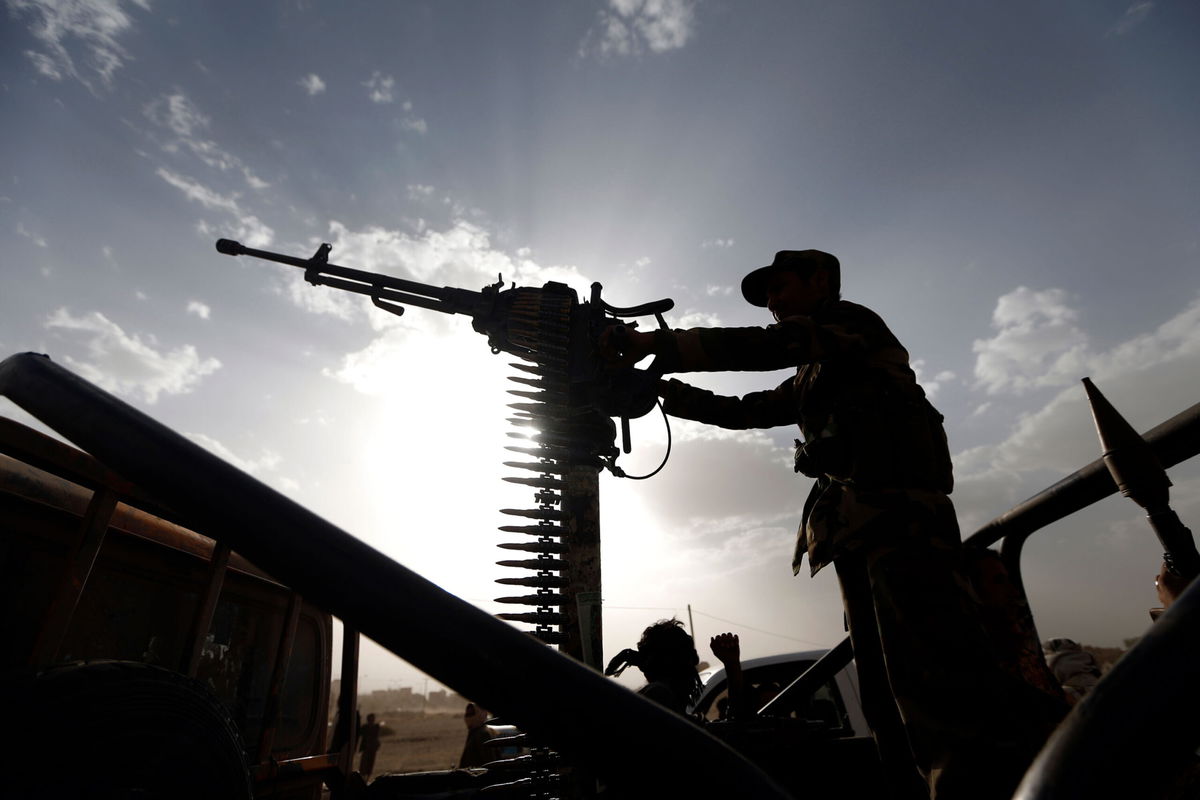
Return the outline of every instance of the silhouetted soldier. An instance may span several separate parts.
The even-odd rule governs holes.
[[[459,762],[459,768],[477,767],[494,760],[498,757],[495,751],[486,744],[495,736],[496,730],[486,725],[489,716],[488,712],[473,703],[467,703],[464,714],[464,722],[467,728],[467,736]]]
[[[611,659],[605,671],[608,676],[619,676],[627,666],[636,666],[646,678],[647,684],[638,690],[638,694],[682,716],[689,716],[688,709],[699,696],[702,686],[697,669],[699,658],[692,638],[677,619],[659,621],[645,628],[635,649],[625,649]]]
[[[605,332],[600,348],[612,361],[630,365],[653,353],[663,373],[798,369],[777,388],[726,398],[672,379],[659,385],[668,414],[734,429],[766,428],[798,423],[804,441],[796,440],[795,470],[815,480],[803,512],[793,564],[797,573],[807,552],[812,574],[833,562],[838,575],[861,684],[862,702],[893,786],[920,786],[912,767],[913,760],[938,798],[1009,798],[1047,731],[1043,722],[1031,726],[1019,718],[1023,688],[1001,671],[973,608],[961,569],[961,541],[955,511],[948,496],[953,484],[951,461],[940,414],[929,403],[908,362],[908,353],[875,312],[840,298],[840,264],[834,256],[817,250],[780,251],[771,265],[751,271],[742,281],[742,294],[751,304],[769,309],[777,322],[767,327]]]
[[[381,723],[376,722],[375,714],[369,713],[365,724],[361,725],[359,729],[359,748],[361,752],[359,772],[365,777],[369,777],[373,773],[376,756],[380,746]]]

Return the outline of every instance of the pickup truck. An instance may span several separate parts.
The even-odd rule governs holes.
[[[851,663],[848,639],[811,665],[785,693],[800,704],[745,721],[715,721],[704,731],[451,595],[74,374],[34,353],[0,361],[0,393],[77,446],[62,452],[69,474],[46,462],[16,427],[3,533],[5,667],[2,686],[9,730],[20,732],[4,788],[16,796],[66,797],[124,795],[185,797],[316,796],[324,783],[336,799],[370,796],[351,773],[358,630],[455,690],[476,700],[563,755],[545,778],[518,778],[491,796],[559,796],[554,784],[595,773],[617,798],[678,796],[767,798],[885,796],[863,760],[871,743],[854,722],[839,674]],[[1081,796],[1144,796],[1196,753],[1200,735],[1192,721],[1200,711],[1195,648],[1187,647],[1200,623],[1200,590],[1195,582],[1062,724],[1032,766],[1017,796],[1023,800]],[[1003,539],[1002,554],[1020,591],[1020,546],[1031,533],[1117,491],[1099,458],[976,532],[965,544],[986,549]],[[324,703],[288,721],[288,689],[327,686],[329,654],[309,678],[289,668],[307,618],[314,621],[317,653],[326,654],[326,614],[343,620],[342,694],[333,741],[324,742]],[[1167,468],[1200,453],[1199,404],[1143,435],[1160,463]],[[168,576],[138,575],[141,553],[161,553],[174,571]],[[82,765],[113,771],[137,779],[112,788],[91,782]],[[114,612],[94,613],[87,593],[108,583]],[[24,467],[59,475],[82,493],[33,472],[35,487],[22,486]],[[257,642],[252,657],[229,659],[235,641]],[[155,517],[146,528],[121,503]],[[72,624],[90,617],[95,630],[72,633]],[[200,680],[203,665],[225,682]],[[126,624],[143,617],[161,620],[154,624]],[[204,782],[207,769],[225,783]],[[189,770],[170,768],[186,758]]]
[[[170,786],[174,796],[316,798],[321,790],[322,772],[339,762],[325,753],[332,655],[332,617],[237,554],[170,518],[179,517],[85,453],[0,416],[0,548],[0,666],[7,711],[25,732],[14,751],[30,796],[71,796],[77,789],[104,794],[105,776],[120,775],[129,784],[111,790]]]

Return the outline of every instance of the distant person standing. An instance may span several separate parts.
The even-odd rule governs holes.
[[[488,712],[473,703],[468,703],[464,713],[464,722],[467,728],[467,736],[463,751],[458,764],[459,768],[478,767],[489,762],[496,760],[495,754],[487,743],[496,736],[496,731],[486,724],[489,717]]]
[[[1074,705],[1098,683],[1101,677],[1101,669],[1093,654],[1087,651],[1077,642],[1068,638],[1054,638],[1043,643],[1043,652],[1048,666],[1061,685],[1069,702]]]
[[[359,737],[359,749],[361,753],[359,770],[364,778],[369,778],[373,772],[377,752],[380,748],[380,738],[382,723],[377,722],[375,714],[371,713],[367,715],[366,723],[360,726],[358,733]]]

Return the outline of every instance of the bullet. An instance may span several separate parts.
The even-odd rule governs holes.
[[[568,470],[568,466],[549,463],[502,462],[504,466],[518,469],[522,469],[545,474],[558,475],[564,475]]]
[[[524,586],[534,588],[562,588],[568,586],[568,580],[560,576],[529,576],[527,577],[505,578],[494,579],[496,583],[504,585]]]
[[[549,445],[543,445],[536,448],[509,446],[504,446],[505,450],[531,456],[537,458],[556,459],[569,457],[569,450],[565,447]]]
[[[521,604],[541,607],[560,606],[569,602],[568,598],[560,594],[546,593],[532,595],[504,597],[496,598],[495,602],[514,605]]]
[[[534,392],[522,390],[511,389],[506,392],[511,395],[545,403],[557,405],[566,405],[568,401],[568,397],[565,393],[546,391],[542,391]]]
[[[549,612],[535,613],[524,613],[504,612],[495,615],[499,618],[507,621],[522,622],[543,625],[559,625],[566,624],[568,618],[565,614]]]
[[[565,561],[560,559],[544,558],[538,559],[516,560],[505,560],[496,562],[497,565],[506,567],[547,571],[564,570],[569,564]]]
[[[504,477],[503,480],[510,483],[546,489],[561,489],[565,486],[565,482],[554,478],[536,478],[514,477]]]
[[[562,536],[566,534],[566,529],[560,526],[549,524],[543,524],[534,526],[499,526],[498,530],[509,533],[516,533],[535,536]]]
[[[502,549],[551,554],[561,554],[567,552],[568,547],[565,543],[549,541],[545,542],[515,543],[502,543],[497,546]]]
[[[543,403],[511,403],[506,406],[516,411],[528,413],[538,418],[547,417],[561,419],[566,417],[566,405],[558,404]]]
[[[518,516],[553,521],[560,521],[568,517],[564,512],[553,509],[540,509],[501,509],[501,513],[514,516]]]

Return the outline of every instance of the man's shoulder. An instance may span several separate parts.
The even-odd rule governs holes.
[[[884,325],[883,319],[877,312],[863,305],[843,299],[839,299],[828,303],[818,310],[814,316],[821,319],[838,320],[858,320],[864,323]]]
[[[840,299],[826,304],[815,313],[812,319],[821,327],[840,330],[843,334],[862,336],[875,347],[887,347],[900,344],[881,316],[873,310],[863,305],[846,300]]]

